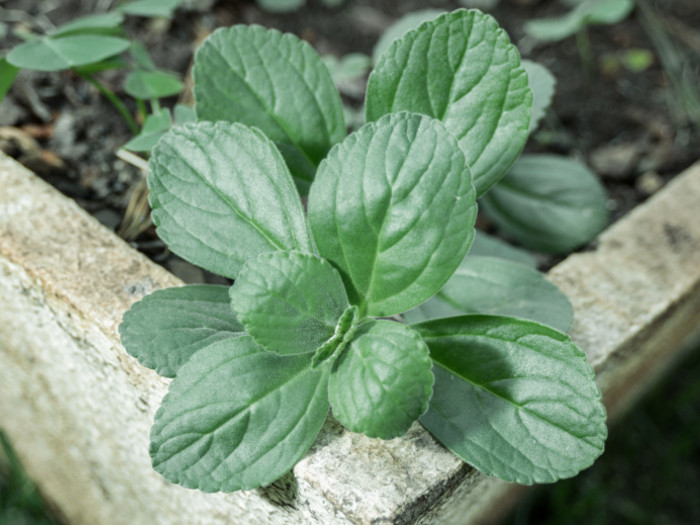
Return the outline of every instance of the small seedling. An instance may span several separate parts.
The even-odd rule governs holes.
[[[4,97],[20,69],[47,71],[71,70],[96,87],[118,110],[135,135],[151,133],[155,120],[164,121],[164,114],[160,107],[159,99],[177,94],[184,88],[183,83],[172,73],[158,69],[143,46],[124,37],[123,23],[125,15],[169,17],[184,0],[137,0],[119,6],[115,10],[101,14],[84,16],[61,26],[45,35],[25,35],[26,42],[15,47],[0,62],[0,101]],[[96,78],[95,74],[103,70],[131,68],[124,85],[125,92],[136,100],[146,124],[141,130],[122,100]],[[121,59],[121,55],[128,50],[132,58],[131,64]],[[151,116],[147,115],[144,101],[151,101]]]
[[[626,18],[634,8],[634,0],[570,0],[565,2],[573,8],[562,17],[529,20],[524,26],[524,30],[527,34],[538,40],[545,42],[559,41],[570,37],[583,30],[590,25],[609,25],[618,23]]]
[[[386,440],[402,435],[417,420],[459,457],[485,473],[520,483],[550,482],[573,475],[591,464],[604,448],[606,416],[594,375],[583,354],[563,331],[571,325],[571,308],[563,294],[524,264],[466,256],[475,236],[476,201],[501,179],[520,152],[528,135],[532,97],[517,51],[490,15],[461,9],[421,25],[390,45],[370,76],[366,96],[367,124],[346,137],[341,102],[325,66],[310,46],[295,37],[254,26],[239,26],[214,32],[196,53],[194,73],[198,121],[171,129],[157,143],[150,161],[150,201],[158,234],[176,254],[211,271],[235,280],[233,286],[194,285],[157,291],[132,306],[119,328],[124,346],[140,362],[173,379],[152,427],[150,452],[154,468],[172,482],[206,491],[234,491],[269,484],[294,467],[310,448],[329,412],[350,430]],[[430,299],[436,295],[453,310],[440,312]],[[308,193],[308,215],[304,211],[299,192]]]
[[[560,41],[575,35],[581,59],[587,71],[591,70],[593,63],[593,57],[587,31],[588,25],[609,25],[618,23],[626,18],[631,13],[635,6],[634,0],[568,0],[564,2],[573,8],[563,16],[551,18],[536,19],[526,22],[523,28],[528,35],[542,42],[553,42]]]

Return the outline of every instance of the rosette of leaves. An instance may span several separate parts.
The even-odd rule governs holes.
[[[213,33],[194,58],[198,118],[223,121],[190,123],[169,130],[153,149],[149,175],[150,201],[158,233],[175,253],[209,270],[235,280],[232,287],[197,285],[156,291],[131,307],[119,328],[126,351],[164,376],[173,377],[152,429],[150,451],[154,468],[170,481],[205,491],[232,491],[270,484],[292,468],[306,454],[330,411],[349,430],[384,439],[400,436],[417,420],[458,456],[486,473],[521,483],[547,482],[574,475],[601,454],[606,433],[605,414],[592,370],[582,353],[563,332],[532,319],[527,301],[543,283],[533,268],[483,263],[476,268],[500,267],[530,279],[506,313],[496,304],[443,293],[447,282],[465,277],[464,260],[474,238],[477,195],[502,176],[526,140],[532,97],[516,51],[489,15],[460,9],[406,34],[386,51],[371,77],[367,97],[369,123],[345,137],[340,99],[320,58],[298,38],[257,27],[238,26]],[[570,323],[570,306],[549,282],[538,300],[556,299],[563,313],[554,323],[564,330]],[[426,301],[443,301],[454,307],[447,317],[434,316]],[[422,306],[423,316],[406,325],[399,314]],[[299,191],[308,189],[308,214],[304,213]],[[508,287],[507,277],[493,286]]]

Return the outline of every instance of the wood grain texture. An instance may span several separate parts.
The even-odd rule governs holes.
[[[7,157],[0,158],[0,426],[7,432],[25,466],[47,498],[74,524],[130,524],[307,523],[486,523],[517,496],[518,487],[475,473],[442,447],[416,423],[405,437],[384,442],[350,433],[329,418],[313,448],[291,473],[269,488],[229,494],[203,494],[166,483],[151,467],[146,447],[153,417],[168,383],[127,355],[119,343],[116,326],[131,303],[153,290],[182,283],[140,255],[55,190]],[[700,164],[676,178],[667,188],[602,234],[595,250],[572,255],[547,275],[568,294],[576,310],[572,336],[595,367],[612,417],[621,412],[672,356],[684,338],[700,324],[700,221],[696,221],[700,194]]]

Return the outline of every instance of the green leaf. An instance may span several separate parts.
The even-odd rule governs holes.
[[[300,8],[305,4],[305,0],[257,0],[260,7],[268,11],[278,13],[282,13],[294,11]]]
[[[513,246],[498,238],[485,233],[476,229],[474,240],[466,257],[474,256],[480,256],[497,257],[502,258],[525,265],[533,269],[537,267],[537,263],[532,254],[525,250]]]
[[[127,142],[123,147],[131,151],[140,152],[150,152],[157,142],[171,126],[171,117],[170,112],[166,107],[159,112],[148,116],[147,117],[139,134]]]
[[[408,429],[427,409],[434,381],[428,348],[415,331],[403,324],[390,321],[380,320],[365,322],[358,327],[351,342],[334,362],[329,381],[329,396],[334,416],[351,431],[363,433],[368,436],[389,439],[403,435]]]
[[[106,13],[84,16],[62,25],[49,33],[52,38],[79,33],[95,33],[110,32],[118,29],[124,20],[124,14],[117,12]]]
[[[248,335],[215,343],[198,352],[182,367],[171,384],[156,417],[151,433],[150,451],[154,468],[171,482],[208,492],[250,489],[271,483],[291,469],[305,454],[317,435],[327,415],[329,407],[327,395],[328,367],[311,370],[308,356],[282,356],[262,350]]]
[[[132,42],[130,50],[132,56],[136,64],[140,69],[153,71],[158,69],[153,61],[147,49],[144,45],[139,42]]]
[[[374,47],[372,53],[373,62],[377,64],[384,53],[390,48],[392,43],[403,36],[409,31],[418,27],[425,22],[432,20],[445,13],[445,9],[423,9],[421,10],[413,11],[406,14],[393,23],[384,31]]]
[[[137,0],[121,5],[118,10],[130,15],[146,17],[159,17],[172,18],[174,11],[186,0]]]
[[[523,27],[526,33],[530,36],[544,42],[551,42],[560,40],[570,37],[587,25],[594,24],[615,24],[626,18],[634,8],[634,0],[587,0],[577,4],[571,11],[559,17],[535,19],[526,22]]]
[[[164,134],[170,129],[171,125],[182,125],[188,123],[193,123],[197,121],[196,115],[193,108],[182,104],[177,104],[174,108],[172,118],[169,109],[163,108],[160,112],[147,116],[143,126],[139,134],[127,142],[123,147],[131,151],[140,152],[150,152]]]
[[[231,290],[232,307],[255,342],[267,350],[282,354],[300,354],[314,352],[333,336],[341,316],[349,306],[347,295],[339,274],[326,260],[314,255],[297,252],[281,252],[263,253],[254,259],[250,259],[242,269]]]
[[[527,35],[543,42],[552,42],[562,40],[574,35],[584,25],[576,10],[572,10],[564,15],[557,17],[527,20],[522,27]]]
[[[0,103],[2,101],[12,85],[16,76],[19,71],[19,69],[8,62],[5,56],[4,58],[0,58]]]
[[[161,71],[149,71],[137,69],[131,72],[128,76],[125,82],[125,91],[130,95],[135,98],[148,100],[162,98],[178,94],[184,89],[184,84],[176,77],[169,73]]]
[[[492,17],[475,10],[457,10],[425,23],[395,42],[382,56],[369,78],[366,105],[367,122],[372,121],[387,113],[405,110],[429,115],[442,121],[450,132],[456,136],[471,169],[478,197],[482,195],[503,176],[519,154],[527,138],[532,99],[525,70],[521,67],[518,51]]]
[[[440,122],[425,116],[403,112],[386,116],[361,128],[332,150],[320,167],[310,192],[308,206],[310,224],[320,255],[328,259],[340,269],[352,304],[358,304],[361,315],[388,316],[405,311],[419,304],[439,290],[459,264],[472,241],[476,214],[475,195],[464,156],[453,138]]]
[[[523,60],[521,64],[528,74],[529,84],[533,94],[532,116],[530,121],[529,130],[530,133],[536,129],[540,121],[544,116],[551,103],[555,90],[556,81],[554,77],[546,67],[539,63],[528,60]]]
[[[269,251],[298,249],[309,253],[312,248],[300,199],[282,158],[272,142],[259,131],[239,124],[224,122],[202,122],[173,127],[154,148],[150,163],[149,186],[153,220],[158,234],[174,252],[191,262],[215,273],[235,279],[242,265],[250,258]]]
[[[111,36],[79,34],[56,38],[43,37],[20,45],[11,50],[6,58],[10,64],[20,68],[44,71],[56,71],[89,64],[101,61],[106,58],[119,54],[129,48],[130,44],[128,40]]]
[[[183,104],[176,104],[173,111],[174,115],[174,120],[176,125],[180,125],[188,123],[193,123],[197,121],[197,117],[194,108]]]
[[[580,5],[587,5],[586,22],[590,24],[606,24],[606,25],[619,23],[627,17],[634,10],[635,4],[634,0],[590,0]]]
[[[164,377],[174,377],[182,365],[199,350],[217,341],[245,335],[243,327],[231,310],[229,302],[228,287],[209,285],[190,285],[182,287],[165,289],[156,291],[133,304],[125,314],[119,328],[122,343],[129,354],[137,358],[141,364],[153,369]]]
[[[605,411],[593,371],[582,352],[564,334],[533,322],[502,317],[464,316],[432,321],[414,326],[428,345],[434,364],[435,384],[429,410],[419,421],[441,442],[461,458],[484,473],[509,481],[527,484],[549,482],[572,476],[590,465],[602,453],[607,432]]]
[[[338,93],[325,66],[310,45],[294,36],[256,26],[236,26],[215,31],[196,52],[194,69],[196,108],[199,119],[236,121],[259,129],[275,142],[286,161],[301,190],[306,193],[319,163],[326,155],[331,146],[343,139],[345,132],[342,104]]]
[[[545,279],[542,273],[521,264],[498,258],[468,255],[454,274],[440,292],[415,309],[403,315],[409,324],[442,317],[458,316],[464,314],[487,314],[523,318],[539,322],[563,332],[568,332],[573,322],[573,309],[566,296],[552,283]]]
[[[321,57],[322,62],[327,68],[335,85],[340,86],[350,82],[356,81],[365,76],[367,72],[371,69],[371,60],[368,56],[361,53],[351,53],[343,56],[339,60],[336,56],[329,54]]]
[[[109,57],[107,59],[97,62],[73,68],[74,71],[80,75],[91,75],[108,70],[123,69],[130,66],[120,57]]]
[[[561,156],[542,154],[522,155],[506,177],[481,200],[482,209],[502,231],[524,246],[545,252],[566,253],[591,240],[607,223],[606,193],[596,176],[582,164]]]

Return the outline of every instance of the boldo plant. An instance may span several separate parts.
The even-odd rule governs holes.
[[[573,318],[567,298],[533,269],[515,262],[467,254],[475,237],[476,199],[496,184],[515,161],[528,135],[532,97],[517,51],[492,17],[475,10],[458,10],[421,25],[391,44],[370,75],[366,96],[367,124],[346,137],[341,100],[323,63],[309,45],[293,36],[255,26],[236,26],[214,32],[197,51],[194,69],[197,121],[168,130],[153,150],[148,181],[154,221],[159,235],[175,253],[206,269],[234,280],[233,286],[195,285],[159,290],[134,304],[119,328],[126,351],[165,377],[174,377],[152,427],[150,452],[154,468],[171,482],[209,492],[248,489],[275,482],[305,455],[330,412],[349,430],[385,440],[403,435],[416,420],[463,460],[485,473],[520,483],[550,482],[574,475],[601,455],[606,437],[605,410],[586,355],[565,335]],[[299,194],[308,194],[307,214]]]

